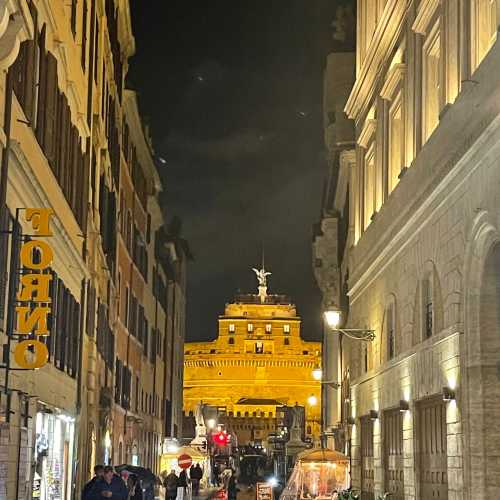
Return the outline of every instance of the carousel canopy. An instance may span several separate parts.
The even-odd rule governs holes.
[[[324,448],[319,449],[306,450],[298,455],[297,460],[302,463],[319,462],[349,462],[349,458],[345,455],[337,451],[332,450]]]

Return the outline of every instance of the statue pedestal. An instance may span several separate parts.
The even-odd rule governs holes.
[[[302,441],[301,436],[301,428],[292,428],[290,432],[290,438],[285,447],[286,449],[286,457],[292,457],[292,461],[295,462],[295,458],[297,454],[307,449],[307,445]]]
[[[190,444],[193,445],[198,446],[202,446],[206,441],[206,437],[207,433],[206,426],[202,425],[198,425],[195,430],[196,434],[194,439],[192,440]]]

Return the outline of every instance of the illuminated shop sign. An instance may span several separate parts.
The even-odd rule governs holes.
[[[14,350],[14,359],[21,368],[28,369],[42,368],[48,361],[49,355],[47,347],[38,337],[44,337],[49,336],[48,317],[51,311],[50,283],[52,279],[51,265],[53,260],[53,252],[51,247],[45,240],[36,239],[40,237],[49,238],[53,236],[50,227],[50,220],[54,210],[45,208],[26,208],[25,213],[25,220],[32,225],[31,239],[22,243],[19,254],[20,266],[24,271],[20,278],[20,288],[16,298],[18,303],[15,309],[16,315],[16,333],[20,336],[33,336],[37,337],[19,341]]]

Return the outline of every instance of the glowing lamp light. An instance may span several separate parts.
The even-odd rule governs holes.
[[[315,380],[320,381],[322,378],[322,370],[320,367],[316,367],[312,372],[312,375]]]
[[[310,395],[308,399],[308,404],[311,406],[315,406],[318,402],[317,397],[314,395]]]
[[[228,432],[223,431],[217,433],[213,435],[214,442],[218,445],[221,446],[225,446],[227,445],[229,441],[229,437],[227,433]]]
[[[215,419],[208,419],[207,423],[207,427],[210,429],[211,429],[215,428],[216,424],[216,423]]]
[[[331,329],[335,329],[339,326],[341,318],[341,314],[339,310],[333,309],[324,312],[325,321]]]
[[[270,477],[267,482],[272,487],[276,487],[278,485],[278,481],[276,477],[272,476],[274,477]]]

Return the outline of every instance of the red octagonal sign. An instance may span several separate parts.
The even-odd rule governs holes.
[[[178,457],[178,464],[181,469],[188,469],[192,464],[192,457],[187,454],[183,454]]]

